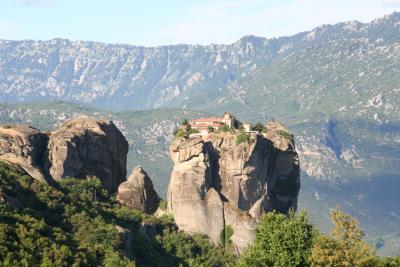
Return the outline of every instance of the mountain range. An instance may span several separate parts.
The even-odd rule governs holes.
[[[397,254],[400,247],[400,175],[398,171],[400,162],[400,14],[396,12],[366,24],[355,21],[322,26],[292,36],[269,39],[249,35],[230,45],[179,45],[148,47],[56,39],[48,41],[0,41],[0,115],[1,123],[28,123],[44,130],[54,129],[63,119],[83,114],[107,117],[113,120],[130,142],[129,163],[142,164],[152,178],[158,191],[164,196],[172,164],[168,157],[167,147],[177,123],[185,117],[192,118],[209,114],[216,115],[229,111],[243,121],[264,123],[275,118],[285,123],[294,133],[302,170],[302,184],[298,208],[307,208],[310,217],[324,230],[329,230],[327,210],[338,205],[360,220],[370,241],[375,242],[381,254]]]
[[[326,25],[288,37],[269,39],[252,36],[243,37],[235,43],[228,45],[177,45],[154,47],[143,47],[127,45],[119,45],[80,41],[74,42],[62,39],[56,39],[48,41],[0,41],[1,68],[0,89],[2,99],[11,102],[15,102],[59,100],[85,103],[95,106],[112,109],[150,109],[162,107],[179,107],[190,105],[201,105],[225,94],[223,89],[267,66],[283,63],[286,58],[298,54],[307,56],[307,52],[318,50],[322,53],[333,52],[337,49],[350,54],[367,53],[373,50],[395,52],[397,43],[400,37],[400,13],[394,13],[366,24],[355,21],[333,25]],[[203,96],[202,101],[196,101],[193,96]]]

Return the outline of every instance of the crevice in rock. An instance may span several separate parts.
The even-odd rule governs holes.
[[[168,191],[169,209],[173,213],[178,227],[191,233],[196,232],[207,234],[214,243],[220,243],[220,235],[226,225],[231,225],[233,229],[232,243],[236,252],[242,251],[254,237],[253,229],[257,222],[257,218],[267,211],[275,210],[286,213],[288,208],[296,208],[295,204],[297,200],[299,172],[298,165],[291,161],[299,160],[289,156],[294,154],[294,143],[290,140],[285,139],[278,131],[283,131],[284,127],[277,123],[273,123],[273,128],[269,131],[268,136],[261,134],[251,136],[253,141],[250,145],[237,144],[235,134],[212,133],[202,141],[197,139],[177,140],[171,144],[171,156],[175,163]],[[188,160],[190,154],[198,155],[204,152],[204,158]],[[203,195],[204,185],[208,186],[205,199]],[[186,192],[180,192],[180,186],[184,186]],[[186,159],[181,161],[176,160],[179,158]],[[286,194],[285,190],[291,191]],[[197,146],[201,143],[202,147]]]

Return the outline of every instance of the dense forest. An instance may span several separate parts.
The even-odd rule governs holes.
[[[241,256],[235,256],[232,252],[229,238],[232,233],[228,226],[221,235],[221,246],[211,245],[206,237],[198,235],[190,236],[179,230],[174,223],[173,217],[165,211],[165,205],[161,205],[157,215],[148,215],[122,206],[115,201],[115,197],[105,190],[97,178],[81,180],[71,178],[62,180],[59,184],[52,186],[36,181],[18,169],[0,162],[0,266],[7,266],[116,266],[283,266],[400,266],[400,257],[378,257],[372,247],[363,240],[364,234],[355,219],[337,209],[330,211],[333,227],[331,234],[319,233],[317,229],[308,222],[306,213],[291,213],[287,216],[275,213],[269,213],[262,216],[256,231],[256,240]]]

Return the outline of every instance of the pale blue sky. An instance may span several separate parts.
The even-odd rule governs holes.
[[[322,24],[331,24],[342,21],[357,20],[364,22],[368,22],[373,19],[395,11],[400,11],[400,0],[229,0],[203,0],[199,1],[189,0],[150,0],[144,1],[130,0],[0,0],[0,39],[11,39],[16,40],[27,39],[46,40],[54,38],[67,38],[73,40],[87,40],[148,46],[183,43],[199,44],[220,43],[231,43],[243,36],[252,34],[269,38],[294,34],[298,32],[311,29]]]

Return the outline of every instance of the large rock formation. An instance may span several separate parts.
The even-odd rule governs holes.
[[[60,129],[51,135],[48,146],[48,157],[51,164],[50,169],[50,173],[54,180],[59,180],[66,177],[85,178],[91,176],[95,176],[99,178],[105,187],[111,191],[115,191],[120,183],[125,181],[126,173],[126,163],[128,148],[128,144],[125,138],[111,121],[84,117],[69,120],[63,123]]]
[[[0,127],[0,160],[20,167],[33,177],[44,182],[46,179],[46,175],[43,170],[44,154],[47,148],[48,136],[36,129],[28,126],[20,125],[4,125]]]
[[[271,122],[266,125],[267,131],[263,135],[268,141],[273,143],[274,151],[273,170],[270,177],[267,188],[267,193],[264,197],[263,204],[263,209],[267,211],[275,210],[281,212],[286,213],[289,208],[295,210],[297,209],[297,198],[300,188],[300,166],[298,154],[295,149],[294,137],[280,122]]]
[[[122,204],[134,209],[140,210],[149,214],[153,213],[157,210],[160,200],[160,198],[154,189],[153,184],[151,180],[147,174],[140,166],[136,166],[133,170],[127,181],[120,184],[117,195],[117,200]]]
[[[58,131],[53,132],[49,138],[47,134],[42,133],[38,130],[28,126],[17,125],[9,126],[11,125],[0,126],[0,160],[7,162],[20,167],[33,177],[42,181],[46,180],[49,182],[67,177],[84,178],[92,176],[98,177],[106,188],[114,192],[120,183],[125,181],[126,173],[126,162],[128,147],[128,143],[124,137],[111,121],[85,117],[68,120],[64,123]]]
[[[267,134],[263,135],[251,132],[249,141],[238,144],[235,135],[230,133],[212,133],[207,137],[194,137],[187,139],[175,139],[169,148],[174,165],[168,190],[168,210],[174,214],[175,221],[180,228],[190,233],[200,233],[208,235],[215,243],[219,243],[221,233],[226,225],[230,225],[234,232],[231,240],[236,251],[239,252],[246,247],[253,238],[253,230],[259,216],[265,212],[275,210],[285,213],[290,209],[297,209],[297,196],[300,188],[299,171],[299,162],[294,147],[293,138],[282,125],[274,124],[269,124]]]

